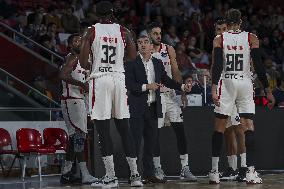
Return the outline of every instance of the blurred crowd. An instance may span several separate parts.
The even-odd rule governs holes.
[[[158,21],[163,27],[163,42],[173,46],[176,50],[178,66],[185,78],[191,77],[196,85],[195,93],[204,93],[204,82],[207,79],[208,83],[205,87],[209,87],[207,91],[210,98],[210,76],[209,71],[211,63],[212,42],[215,35],[214,30],[214,22],[219,18],[224,17],[225,12],[230,8],[237,8],[241,10],[242,14],[242,29],[256,34],[260,40],[263,63],[265,64],[270,84],[273,89],[283,91],[283,86],[280,85],[283,81],[284,59],[284,12],[281,6],[281,1],[272,1],[266,6],[262,1],[244,0],[113,0],[115,16],[118,22],[133,31],[133,35],[136,36],[145,31],[145,26],[152,21]],[[18,31],[39,43],[50,50],[62,56],[67,53],[66,44],[66,40],[71,33],[83,33],[86,27],[96,23],[98,20],[95,9],[98,0],[64,0],[60,1],[50,0],[34,1],[0,0],[0,18],[3,22],[8,24]],[[256,80],[257,95],[263,95],[261,87]],[[40,54],[48,59],[50,55],[45,51],[41,51]],[[207,99],[207,105],[212,105],[210,99]],[[32,44],[26,43],[26,45],[32,49]]]

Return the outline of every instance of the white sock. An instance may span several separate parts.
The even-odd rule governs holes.
[[[80,162],[79,165],[82,175],[83,179],[84,178],[88,176],[90,176],[90,174],[87,168],[86,163],[87,162]]]
[[[237,169],[237,155],[232,155],[232,167],[234,171]]]
[[[72,166],[72,162],[70,161],[65,161],[64,167],[62,173],[63,174],[65,174],[69,172],[70,170],[71,172]]]
[[[212,157],[212,171],[214,171],[218,172],[218,167],[219,157]]]
[[[137,165],[137,158],[126,157],[129,167],[130,167],[131,175],[137,175],[138,174]]]
[[[113,159],[113,155],[109,156],[102,157],[105,167],[106,171],[106,175],[110,177],[115,177],[114,163]]]
[[[241,167],[247,167],[246,162],[246,153],[242,153],[241,155],[240,153],[241,161]]]
[[[153,157],[153,161],[155,169],[160,168],[161,168],[160,157],[160,156],[156,157]]]
[[[228,163],[229,167],[232,167],[233,162],[232,157],[233,156],[227,156],[228,160]]]
[[[254,166],[250,166],[249,168],[248,166],[248,170],[251,172],[254,172],[255,168],[254,170]]]
[[[188,154],[183,154],[185,155],[180,155],[180,157],[182,168],[188,165]]]

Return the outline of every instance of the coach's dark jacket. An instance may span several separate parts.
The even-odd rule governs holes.
[[[130,112],[130,117],[141,117],[145,110],[148,105],[147,103],[149,90],[142,92],[142,84],[148,84],[146,72],[142,61],[140,55],[138,55],[135,62],[126,63],[125,67],[126,87],[128,91],[128,100]],[[154,65],[155,79],[155,83],[160,83],[164,85],[169,88],[177,90],[181,90],[181,84],[179,84],[169,77],[168,77],[161,60],[152,57],[153,67]],[[162,117],[162,108],[161,103],[160,90],[159,89],[155,91],[156,93],[156,111],[158,117]]]

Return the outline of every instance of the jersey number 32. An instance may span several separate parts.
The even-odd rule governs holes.
[[[102,45],[102,50],[105,56],[101,59],[101,63],[106,63],[115,64],[115,60],[113,58],[115,57],[116,53],[116,47],[112,46],[104,45]]]

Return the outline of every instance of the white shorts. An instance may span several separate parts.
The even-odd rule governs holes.
[[[69,136],[75,134],[76,130],[78,130],[78,129],[85,133],[87,133],[87,113],[85,104],[84,99],[77,99],[69,98],[67,99],[61,100],[61,105],[62,109],[63,117],[65,121]]]
[[[219,107],[215,106],[215,112],[221,114],[231,116],[232,113],[235,105],[236,105],[239,114],[243,113],[247,113],[254,114],[255,112],[255,105],[253,97],[254,97],[253,93],[253,84],[250,78],[245,78],[243,79],[222,79],[219,81],[218,88],[218,94],[220,103]]]
[[[97,77],[90,80],[89,85],[89,104],[91,112],[91,120],[104,120],[114,118],[119,119],[130,118],[129,108],[127,100],[127,90],[125,84],[125,75],[122,73],[111,73],[113,74],[108,74]]]
[[[228,118],[226,128],[228,128],[232,126],[238,125],[242,124],[240,122],[240,118],[238,113],[237,108],[238,107],[234,106],[233,111],[231,114],[232,115]]]
[[[160,128],[164,126],[170,126],[170,122],[183,122],[182,113],[181,109],[177,100],[176,95],[174,90],[172,90],[169,92],[161,93],[161,98],[162,110],[163,118],[158,118],[158,128]]]

